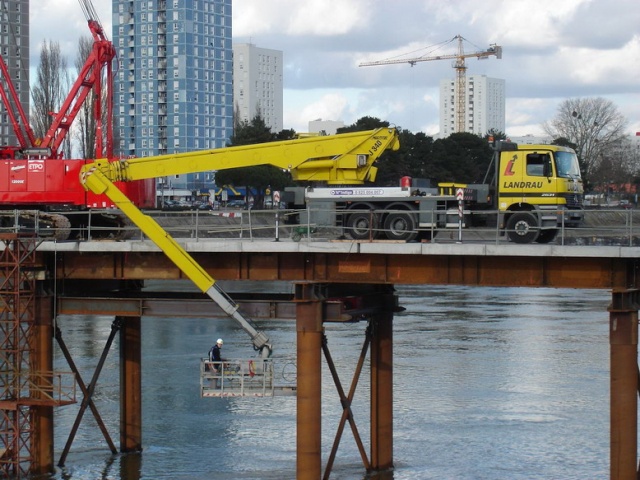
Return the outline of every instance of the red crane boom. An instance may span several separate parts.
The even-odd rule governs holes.
[[[11,80],[8,68],[0,54],[0,96],[5,106],[5,110],[12,124],[20,148],[26,148],[34,146],[35,142],[35,136],[29,124],[28,118],[20,103],[19,96]]]
[[[93,90],[93,109],[96,126],[96,150],[95,154],[97,158],[113,158],[112,128],[111,122],[107,120],[107,147],[105,153],[103,142],[102,100],[103,94],[103,68],[106,75],[105,87],[106,107],[106,118],[111,120],[113,107],[112,98],[112,88],[113,82],[112,61],[116,55],[115,47],[107,38],[101,25],[95,20],[89,19],[88,24],[94,40],[92,50],[87,58],[79,75],[66,98],[59,112],[54,115],[54,119],[49,129],[43,138],[39,146],[45,148],[51,148],[53,158],[61,158],[60,147],[79,111],[90,92]]]

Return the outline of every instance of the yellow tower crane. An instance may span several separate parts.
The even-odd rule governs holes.
[[[458,50],[456,54],[451,54],[432,56],[422,56],[408,59],[400,58],[369,62],[363,62],[358,66],[373,66],[395,64],[408,63],[412,66],[419,62],[427,61],[451,59],[455,60],[453,67],[456,71],[455,96],[455,132],[465,132],[465,112],[466,68],[465,59],[474,57],[479,59],[486,59],[493,55],[500,59],[502,58],[502,47],[492,43],[487,50],[483,50],[470,53],[464,53],[463,41],[465,40],[461,35],[457,35],[446,43],[458,40]]]

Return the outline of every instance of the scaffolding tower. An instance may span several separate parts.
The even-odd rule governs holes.
[[[75,403],[75,378],[71,372],[60,373],[37,370],[41,364],[37,347],[40,334],[35,327],[37,319],[36,274],[37,270],[36,257],[37,241],[35,237],[10,233],[0,235],[0,467],[0,478],[20,478],[30,474],[34,459],[34,420],[34,409],[41,407],[51,407]]]

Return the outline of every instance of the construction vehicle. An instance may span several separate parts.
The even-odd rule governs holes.
[[[257,145],[239,146],[185,153],[130,159],[113,162],[106,159],[97,160],[81,168],[80,182],[88,191],[108,197],[149,239],[153,241],[198,288],[212,299],[249,334],[254,348],[265,361],[271,356],[272,348],[268,336],[258,330],[252,321],[240,313],[237,305],[219,286],[213,279],[152,217],[142,212],[118,186],[120,182],[136,181],[164,176],[260,165],[269,165],[288,170],[296,181],[321,181],[335,185],[359,185],[375,180],[377,168],[374,164],[384,151],[399,148],[398,134],[395,128],[382,128],[370,131],[266,143]],[[218,382],[224,379],[211,377],[207,379]],[[258,388],[264,389],[263,382]]]
[[[382,238],[398,241],[430,240],[442,229],[456,229],[462,227],[492,227],[516,243],[548,243],[554,240],[560,228],[578,226],[583,220],[583,187],[576,153],[569,148],[552,145],[519,145],[509,142],[493,143],[494,153],[483,182],[479,184],[443,183],[433,187],[429,181],[404,177],[399,187],[342,187],[338,188],[288,187],[283,194],[289,208],[297,211],[292,223],[341,227],[343,233],[355,240],[372,240]]]
[[[115,206],[107,197],[85,191],[76,180],[87,159],[63,159],[62,146],[76,117],[86,101],[92,100],[93,119],[96,126],[95,153],[98,158],[104,157],[113,160],[112,103],[113,71],[112,64],[115,57],[115,49],[99,23],[89,1],[84,1],[85,12],[93,39],[93,46],[76,80],[58,112],[52,113],[52,123],[42,138],[37,138],[29,125],[26,106],[21,105],[4,59],[0,56],[0,95],[17,140],[17,145],[0,146],[0,227],[15,227],[16,223],[21,227],[35,230],[42,237],[50,236],[58,240],[65,240],[74,232],[84,232],[89,220],[94,228],[91,237],[112,236],[117,232],[127,232],[122,228],[127,219],[115,211]],[[155,207],[155,181],[147,180],[120,186],[136,204],[143,208]],[[102,98],[106,98],[106,107],[103,115]]]

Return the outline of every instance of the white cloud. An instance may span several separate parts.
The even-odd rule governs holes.
[[[286,33],[293,35],[308,35],[325,36],[342,35],[354,31],[358,31],[366,25],[370,10],[365,4],[365,2],[357,1],[333,0],[318,0],[304,2],[294,1],[290,2],[292,9]]]
[[[507,90],[507,134],[538,133],[540,124],[554,116],[558,103],[568,98],[600,96],[612,100],[629,120],[630,131],[640,131],[640,98],[637,92],[637,80],[640,74],[640,11],[636,0],[613,0],[606,2],[591,0],[540,0],[534,4],[521,0],[459,0],[452,2],[437,0],[405,0],[401,2],[375,2],[371,0],[242,0],[233,2],[233,41],[251,41],[261,47],[283,50],[285,63],[285,128],[307,131],[308,121],[319,117],[343,120],[347,125],[366,115],[375,116],[415,132],[424,131],[430,134],[438,123],[438,87],[440,78],[454,78],[450,60],[423,62],[412,68],[406,65],[361,68],[357,65],[363,60],[379,60],[398,55],[429,51],[426,47],[447,41],[459,34],[468,40],[465,51],[487,48],[492,42],[503,46],[503,60],[467,61],[467,74],[480,74],[505,79]],[[42,39],[58,41],[70,64],[74,61],[78,37],[90,35],[85,19],[76,0],[31,0],[31,61],[37,64]],[[106,31],[111,38],[111,2],[94,2]],[[441,54],[456,52],[453,45],[436,51]]]
[[[341,35],[364,28],[371,11],[370,2],[358,0],[318,0],[302,2],[295,0],[281,0],[274,2],[264,2],[260,0],[245,0],[241,3],[235,3],[234,8],[242,9],[242,15],[234,15],[234,34],[241,37],[272,33],[280,33],[291,36],[328,36]]]
[[[499,21],[499,27],[495,33],[505,45],[520,46],[527,46],[537,49],[545,47],[558,45],[565,35],[566,27],[582,4],[590,3],[592,0],[539,0],[534,4],[522,0],[492,2],[488,5],[484,4],[480,10],[469,6],[469,8],[477,11],[476,25],[482,23],[486,26],[491,19]]]
[[[630,78],[640,78],[640,62],[631,59],[640,59],[640,35],[636,35],[620,49],[610,49],[574,48],[564,47],[560,49],[559,55],[566,63],[573,74],[573,78],[581,83],[593,85],[614,84],[627,84]],[[626,58],[621,57],[623,52]]]
[[[335,92],[307,92],[302,99],[297,100],[300,104],[301,108],[297,108],[291,111],[285,112],[285,116],[288,116],[296,127],[292,127],[299,132],[308,132],[308,122],[320,118],[327,120],[334,120],[339,121],[344,119],[346,109],[349,103],[348,99],[343,93]],[[285,92],[285,96],[295,95],[295,92]]]
[[[271,27],[276,23],[277,17],[279,12],[273,10],[261,8],[259,1],[246,1],[242,7],[242,15],[234,15],[233,22],[233,27],[234,35],[250,37],[270,31]]]

